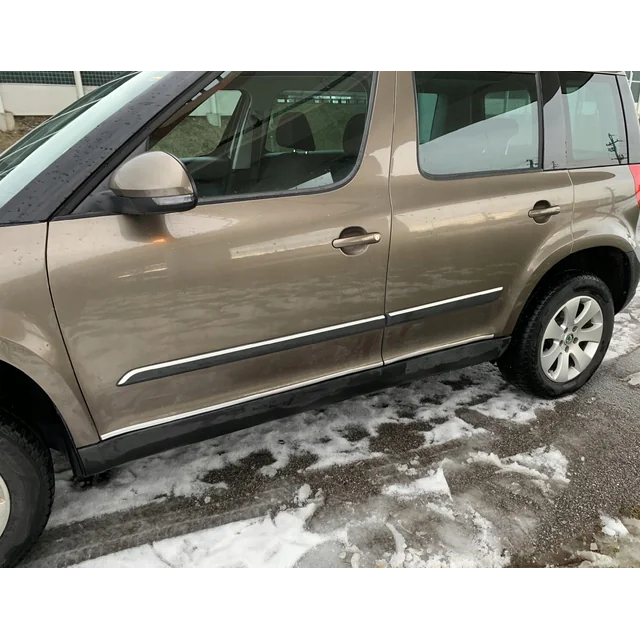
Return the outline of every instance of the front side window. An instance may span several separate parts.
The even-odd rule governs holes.
[[[601,166],[623,164],[627,163],[627,141],[617,82],[614,76],[581,72],[560,72],[560,79],[569,125],[569,165],[576,167]]]
[[[317,151],[339,152],[343,149],[344,133],[350,120],[362,120],[366,115],[368,96],[363,86],[360,90],[334,90],[314,94],[308,91],[287,90],[278,96],[272,107],[266,146],[268,152],[286,152],[288,148],[278,143],[278,129],[281,113],[290,112],[304,114],[308,121]]]
[[[154,149],[158,150],[167,151],[185,160],[202,155],[218,147],[231,118],[239,103],[242,95],[240,91],[224,90],[213,94],[189,114],[185,120],[155,144]]]
[[[440,176],[492,172],[533,170],[539,168],[539,140],[537,91],[535,75],[530,73],[485,72],[414,72],[418,125],[418,158],[421,171],[432,176]]]
[[[242,72],[223,89],[214,93],[203,103],[167,131],[166,126],[150,139],[148,149],[168,151],[184,162],[193,177],[200,199],[259,194],[280,193],[334,186],[353,174],[363,143],[368,111],[370,107],[373,76],[372,72]]]

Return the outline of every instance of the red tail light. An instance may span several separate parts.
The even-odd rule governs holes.
[[[640,206],[640,165],[636,164],[637,165],[630,165],[630,169],[632,174],[634,178],[635,186],[635,191],[639,206]]]

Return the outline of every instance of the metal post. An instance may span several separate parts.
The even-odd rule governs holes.
[[[14,119],[12,114],[4,111],[4,108],[1,95],[0,96],[0,131],[6,131],[14,129],[15,125]]]
[[[74,71],[73,73],[74,75],[77,97],[80,98],[84,96],[84,91],[80,71]]]

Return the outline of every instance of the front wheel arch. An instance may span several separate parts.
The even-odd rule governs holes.
[[[46,447],[56,450],[66,455],[76,476],[84,475],[76,446],[67,427],[53,402],[41,386],[24,372],[12,365],[4,361],[0,361],[0,408],[20,421],[23,426],[34,434]]]

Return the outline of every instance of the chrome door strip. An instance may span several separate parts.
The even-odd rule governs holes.
[[[376,362],[376,363],[346,370],[312,379],[299,383],[293,384],[229,401],[190,411],[163,418],[151,420],[115,430],[101,435],[102,440],[107,439],[142,429],[157,426],[176,421],[212,412],[235,405],[301,388],[332,379],[355,373],[372,369],[382,367],[382,362]]]
[[[337,339],[358,333],[421,319],[433,313],[450,311],[472,305],[477,298],[477,304],[483,304],[495,300],[504,287],[498,287],[491,289],[477,292],[388,313],[364,319],[271,339],[144,366],[126,372],[117,382],[118,387],[198,370],[301,346],[305,346],[323,340]],[[314,338],[323,336],[319,341]]]
[[[162,418],[147,421],[112,431],[101,435],[102,440],[107,439],[142,429],[153,427],[204,414],[262,398],[282,393],[351,374],[376,368],[399,361],[458,346],[487,339],[492,339],[494,334],[475,337],[413,352],[381,362],[354,368],[308,380],[303,382],[284,386],[267,391],[198,409]]]
[[[461,301],[483,296],[487,296],[502,291],[504,287],[497,287],[490,289],[455,297],[434,302],[414,307],[399,310],[386,314],[391,318],[424,310]]]
[[[373,317],[340,324],[254,343],[238,346],[141,367],[131,370],[123,375],[116,386],[122,386],[140,381],[159,378],[224,363],[228,361],[238,360],[256,356],[261,354],[250,352],[262,350],[262,354],[272,345],[281,345],[298,341],[303,342],[313,336],[329,333],[336,333],[336,338],[345,337],[351,334],[349,329],[362,325],[371,324],[371,330],[384,327],[385,315],[381,315]],[[188,367],[189,364],[203,361],[210,360],[210,364],[201,363],[201,366]],[[153,375],[140,375],[153,371]],[[362,327],[362,331],[367,331],[367,327]],[[237,358],[229,357],[237,354]],[[293,344],[289,348],[297,346]],[[177,370],[171,372],[172,368]]]
[[[270,346],[289,343],[326,333],[336,332],[338,338],[343,330],[367,324],[384,326],[386,320],[388,325],[390,319],[439,306],[446,305],[481,296],[488,296],[503,291],[503,286],[491,289],[396,311],[373,317],[263,341],[145,366],[131,370],[122,376],[116,385],[121,386],[135,382],[134,378],[148,372],[159,372],[154,378],[172,374],[161,371],[201,361],[221,359],[232,354],[241,354],[238,359],[242,359],[242,352],[248,352]],[[371,365],[354,368],[290,385],[187,412],[132,425],[101,435],[102,440],[141,429],[147,428],[215,411],[224,408],[311,385],[328,380],[433,352],[482,340],[494,338],[492,334],[484,335],[416,351]]]

